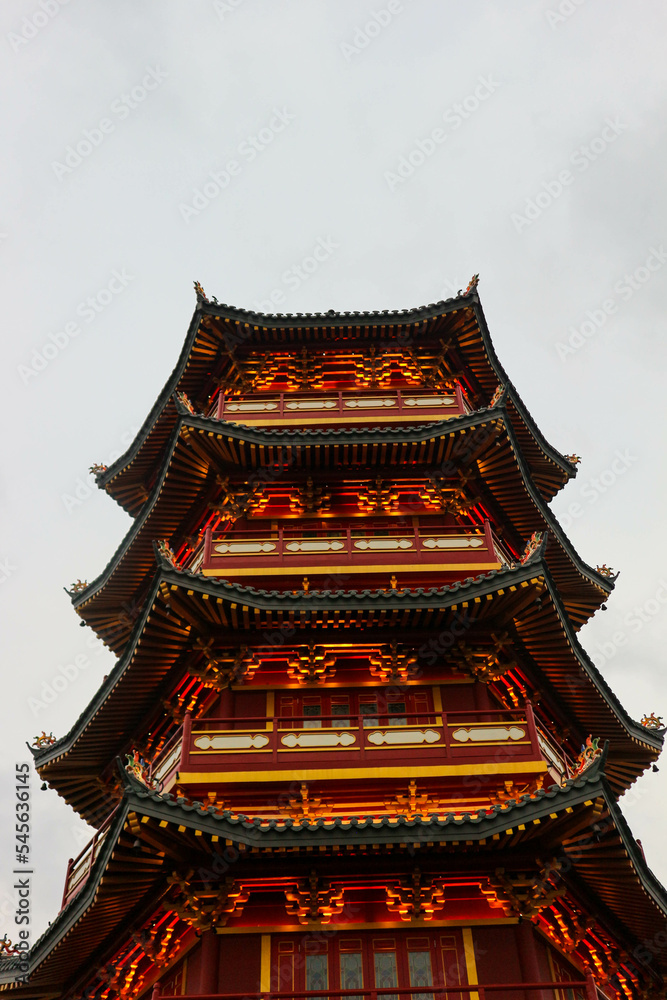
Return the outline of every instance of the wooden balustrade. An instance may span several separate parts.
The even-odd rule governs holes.
[[[114,809],[81,852],[75,859],[69,859],[68,863],[62,900],[61,909],[65,907],[83,887],[88,879],[91,870],[97,858],[117,810]]]
[[[263,567],[278,567],[286,573],[343,564],[353,568],[366,566],[381,571],[403,565],[430,567],[438,571],[463,571],[478,572],[500,568],[510,562],[487,519],[478,531],[460,529],[436,530],[418,526],[403,530],[388,527],[385,534],[369,532],[350,523],[342,529],[317,529],[307,532],[302,529],[280,526],[272,531],[258,529],[214,534],[210,528],[205,532],[201,570],[204,575],[252,575]],[[189,564],[195,563],[199,550],[188,557]]]
[[[403,389],[344,391],[323,391],[319,393],[293,393],[257,394],[246,396],[230,396],[220,392],[209,414],[217,419],[252,426],[285,426],[323,424],[334,422],[338,424],[371,422],[376,423],[378,419],[386,423],[418,423],[442,420],[468,413],[470,409],[460,388],[456,386],[454,392],[444,393],[420,389]]]
[[[350,714],[344,718],[331,715],[313,717],[277,716],[186,719],[180,768],[185,771],[220,767],[222,762],[227,770],[243,769],[249,765],[279,767],[298,756],[299,764],[323,763],[322,754],[326,755],[327,766],[349,766],[351,761],[374,766],[389,758],[422,763],[495,762],[509,765],[520,760],[543,761],[531,705],[527,704],[525,712],[496,710],[482,711],[401,713],[400,718],[378,711],[373,714]]]

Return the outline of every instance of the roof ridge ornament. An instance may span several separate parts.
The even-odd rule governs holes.
[[[652,712],[652,713],[644,715],[640,722],[643,727],[652,730],[659,730],[664,729],[663,718]]]
[[[196,279],[193,283],[196,294],[197,300],[197,305],[199,306],[203,304],[209,304],[209,300],[202,286]]]
[[[580,753],[575,764],[575,768],[570,776],[570,780],[574,780],[587,770],[602,754],[603,750],[599,745],[600,737],[592,739],[591,735],[588,735],[584,744],[582,744]]]
[[[614,580],[618,577],[620,571],[615,573],[614,570],[606,565],[606,562],[601,565],[596,566],[596,572],[600,575],[606,578]]]
[[[539,550],[547,532],[541,531],[534,531],[526,543],[520,562],[522,566],[531,558],[533,554]]]
[[[499,404],[501,400],[504,396],[506,392],[507,387],[503,384],[499,384],[496,389],[488,404],[488,408],[492,408]]]
[[[471,278],[468,285],[465,290],[464,295],[467,295],[474,291],[478,287],[480,275],[476,272]]]

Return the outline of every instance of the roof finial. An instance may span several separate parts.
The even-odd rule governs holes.
[[[202,286],[199,282],[195,280],[193,284],[196,293],[198,305],[204,304],[208,304],[209,300]]]
[[[479,273],[477,273],[472,276],[464,294],[466,295],[476,289],[479,283]]]

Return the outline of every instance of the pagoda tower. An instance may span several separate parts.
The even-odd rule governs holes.
[[[18,997],[93,1000],[210,996],[375,1000],[632,1000],[667,996],[667,894],[648,868],[619,808],[619,798],[658,758],[665,733],[658,718],[632,721],[578,641],[578,631],[605,602],[614,585],[610,569],[585,565],[551,513],[548,502],[576,473],[577,456],[562,456],[545,441],[495,355],[479,300],[476,276],[458,297],[417,310],[265,316],[220,304],[196,284],[197,304],[178,363],[128,452],[110,468],[98,467],[97,482],[134,520],[103,574],[70,590],[75,611],[118,658],[69,734],[33,750],[38,776],[96,830],[89,844],[67,868],[61,911],[30,951],[28,980],[8,939],[0,965],[0,989]]]

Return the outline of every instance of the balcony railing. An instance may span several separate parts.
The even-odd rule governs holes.
[[[537,723],[538,742],[543,756],[549,766],[550,771],[554,777],[562,781],[570,777],[575,768],[575,763],[560,744]]]
[[[203,575],[233,577],[254,575],[263,568],[272,568],[285,575],[345,564],[352,572],[363,572],[363,566],[370,572],[385,572],[391,568],[405,566],[420,570],[478,572],[501,568],[510,562],[487,520],[478,531],[431,529],[422,526],[404,530],[388,529],[386,534],[374,533],[348,526],[339,530],[315,529],[306,533],[303,529],[278,527],[274,530],[245,530],[226,534],[207,531],[201,548],[188,557],[188,569],[201,569]]]
[[[69,859],[67,869],[61,909],[65,907],[83,887],[87,881],[91,870],[100,852],[101,848],[108,833],[116,811],[115,809],[107,818],[89,842],[75,859]]]
[[[461,390],[457,385],[455,392],[447,394],[424,390],[375,390],[351,392],[323,392],[318,394],[282,393],[272,395],[232,396],[219,395],[209,415],[221,420],[252,426],[292,426],[337,423],[349,424],[354,423],[418,423],[442,420],[471,412]]]
[[[329,770],[357,764],[367,766],[426,764],[493,763],[507,767],[508,774],[519,761],[544,762],[532,709],[529,703],[524,711],[436,712],[391,716],[377,712],[373,715],[300,717],[284,716],[209,718],[194,720],[186,716],[182,734],[182,751],[178,769],[183,779],[188,772],[264,770],[325,765]],[[156,774],[165,758],[161,754],[152,773]]]
[[[518,983],[494,983],[448,986],[433,985],[407,988],[395,987],[380,989],[335,990],[299,992],[272,992],[233,994],[161,995],[158,983],[154,986],[151,1000],[196,1000],[232,1000],[399,1000],[473,1000],[492,1000],[500,993],[515,1000],[606,1000],[605,994],[598,990],[592,976],[588,974],[585,979]]]

